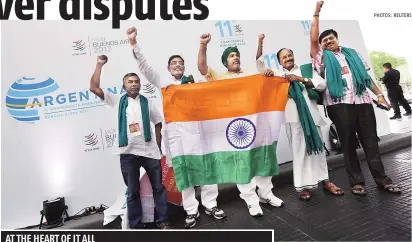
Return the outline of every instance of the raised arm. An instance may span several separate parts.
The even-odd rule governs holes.
[[[256,56],[256,60],[257,60],[262,56],[263,52],[263,41],[265,37],[265,34],[260,34],[258,37],[258,47]]]
[[[207,49],[207,45],[210,41],[211,39],[211,35],[209,34],[202,34],[200,37],[200,46],[198,56],[198,68],[199,72],[203,75],[206,75],[208,71],[207,59],[206,54]]]
[[[259,73],[264,73],[266,67],[265,64],[263,56],[262,58],[263,50],[263,41],[265,37],[265,35],[264,34],[260,34],[258,37],[258,46],[256,56],[256,67]]]
[[[318,53],[320,49],[320,46],[318,41],[319,35],[319,14],[324,3],[324,1],[318,1],[316,5],[316,9],[314,14],[311,26],[310,35],[310,53],[312,58],[316,56]]]
[[[103,55],[97,57],[97,61],[94,73],[93,74],[90,81],[90,91],[100,98],[100,99],[104,100],[104,93],[102,89],[100,87],[100,82],[101,72],[104,65],[108,60],[107,56]]]
[[[154,70],[152,66],[148,64],[146,58],[143,54],[138,44],[136,39],[137,35],[137,31],[135,27],[133,27],[127,30],[127,32],[129,42],[133,49],[133,53],[134,57],[136,60],[139,70],[147,80],[155,86],[161,89],[160,84],[160,78],[158,73]]]

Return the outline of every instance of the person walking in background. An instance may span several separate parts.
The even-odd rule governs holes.
[[[411,116],[412,113],[411,108],[404,96],[402,88],[399,84],[400,80],[400,72],[392,67],[391,63],[386,63],[382,65],[385,73],[382,79],[382,83],[386,86],[388,93],[389,100],[391,105],[394,110],[394,116],[389,119],[393,120],[398,119],[402,119],[401,113],[399,105],[402,105],[406,112],[403,116]]]

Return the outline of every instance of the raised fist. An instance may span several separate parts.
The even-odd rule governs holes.
[[[258,37],[258,41],[259,45],[263,45],[263,41],[265,37],[265,34],[260,34]]]
[[[324,1],[318,1],[316,5],[316,12],[319,13],[320,12],[322,7],[324,3]]]
[[[97,63],[103,65],[106,63],[107,63],[108,59],[109,58],[105,55],[101,55],[97,57]]]
[[[211,36],[208,32],[208,34],[202,34],[200,37],[200,43],[202,44],[206,44],[206,45],[210,42],[211,38]]]
[[[137,31],[135,27],[131,27],[133,28],[129,28],[127,31],[128,38],[129,40],[132,39],[136,39],[137,33]]]

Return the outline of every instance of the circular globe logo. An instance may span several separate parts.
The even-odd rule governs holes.
[[[228,125],[226,131],[226,137],[230,145],[237,149],[245,149],[252,145],[256,137],[256,128],[254,124],[249,120],[244,118],[239,118],[232,120]]]
[[[9,114],[15,119],[19,121],[33,123],[40,119],[39,112],[39,106],[44,105],[38,97],[40,97],[53,92],[59,88],[58,84],[51,78],[44,78],[40,79],[27,77],[23,77],[18,80],[12,84],[7,93],[6,100],[6,104]],[[37,98],[35,102],[34,100]]]

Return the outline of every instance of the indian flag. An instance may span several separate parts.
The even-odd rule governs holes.
[[[265,77],[261,75],[253,75],[253,76],[212,82],[172,86],[162,90],[164,112],[169,143],[175,177],[178,190],[182,191],[190,186],[227,183],[248,184],[254,176],[274,176],[279,174],[279,168],[276,158],[276,148],[281,126],[284,119],[284,111],[288,97],[288,90],[289,84],[285,79],[278,77]]]

